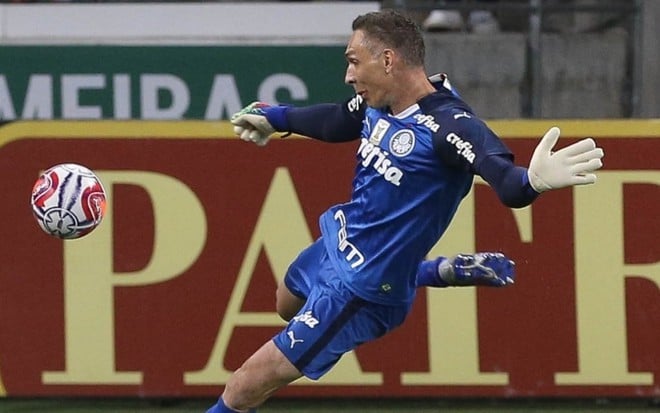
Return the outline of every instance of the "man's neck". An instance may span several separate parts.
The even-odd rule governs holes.
[[[397,99],[390,107],[392,114],[396,115],[408,108],[424,97],[434,92],[435,89],[428,79],[423,69],[414,69],[400,74],[396,87]]]

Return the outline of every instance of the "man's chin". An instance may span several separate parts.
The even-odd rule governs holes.
[[[366,104],[370,107],[376,109],[383,109],[387,107],[388,106],[380,102],[374,102],[367,100],[365,100]]]

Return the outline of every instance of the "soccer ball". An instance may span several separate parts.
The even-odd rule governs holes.
[[[88,234],[98,226],[102,220],[106,210],[106,195],[101,182],[94,172],[84,166],[72,163],[54,165],[40,175],[33,188],[31,198],[31,205],[34,216],[41,229],[48,234],[63,239],[74,239],[82,237]]]

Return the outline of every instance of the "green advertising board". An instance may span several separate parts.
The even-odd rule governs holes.
[[[351,89],[343,84],[345,67],[342,46],[72,46],[0,46],[0,121],[22,119],[227,119],[230,115],[252,101],[259,100],[273,104],[284,103],[302,105],[343,100],[351,95]]]

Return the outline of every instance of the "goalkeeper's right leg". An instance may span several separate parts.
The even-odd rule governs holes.
[[[306,300],[293,294],[284,281],[279,283],[276,293],[276,309],[278,314],[283,320],[288,321],[292,319],[299,311],[305,303]]]
[[[503,287],[515,282],[515,263],[502,253],[481,252],[473,254],[461,254],[451,257],[439,257],[433,260],[425,260],[418,266],[417,277],[417,286],[443,287],[456,286],[475,286],[479,285],[495,287]]]

